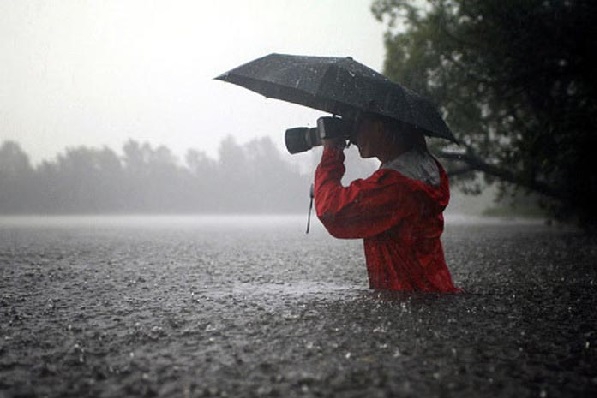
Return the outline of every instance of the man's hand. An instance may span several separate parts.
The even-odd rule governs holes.
[[[344,138],[335,138],[331,139],[324,139],[322,140],[322,144],[324,148],[330,148],[345,149],[346,145],[346,142]]]

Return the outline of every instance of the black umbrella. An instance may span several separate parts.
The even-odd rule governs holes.
[[[348,117],[353,116],[362,111],[383,115],[414,126],[423,130],[425,134],[457,142],[452,133],[434,106],[427,100],[416,93],[390,80],[383,75],[349,57],[315,57],[271,54],[235,68],[215,78],[229,82],[261,94],[268,98],[274,98],[306,106],[333,114]]]

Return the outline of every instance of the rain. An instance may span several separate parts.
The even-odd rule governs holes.
[[[333,240],[317,222],[308,237],[303,230],[304,217],[271,219],[265,226],[256,218],[214,228],[209,220],[159,225],[149,221],[113,220],[109,223],[3,225],[0,231],[2,271],[2,389],[31,395],[102,394],[175,396],[188,389],[189,396],[220,395],[333,395],[342,389],[369,396],[382,393],[426,396],[486,393],[504,395],[520,393],[575,396],[595,385],[596,318],[591,305],[597,284],[593,263],[597,248],[579,235],[530,222],[482,224],[475,222],[449,224],[444,241],[448,260],[458,284],[466,289],[465,295],[445,295],[368,291],[360,246],[357,242]]]
[[[439,397],[485,396],[560,397],[594,396],[597,392],[596,238],[573,225],[555,222],[544,214],[522,217],[501,201],[494,185],[473,196],[452,187],[441,240],[447,264],[460,294],[370,289],[362,239],[334,239],[313,213],[306,235],[310,186],[322,153],[321,146],[293,156],[284,149],[284,130],[295,127],[315,128],[317,118],[328,113],[264,97],[214,78],[245,63],[272,54],[295,54],[361,61],[372,79],[382,77],[385,25],[372,17],[369,2],[261,1],[210,5],[190,1],[158,2],[125,1],[44,3],[38,0],[0,3],[0,50],[8,61],[0,65],[0,143],[0,397]],[[347,171],[342,181],[344,187],[379,170],[379,161],[361,159],[354,145],[345,150]],[[448,127],[435,112],[428,128],[451,140]],[[380,107],[400,100],[389,95]],[[419,100],[413,91],[409,105]]]

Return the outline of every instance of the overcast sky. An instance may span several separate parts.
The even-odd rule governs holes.
[[[303,125],[313,126],[320,113],[307,108],[264,97],[228,83],[212,80],[215,76],[241,64],[273,52],[303,55],[350,56],[380,72],[384,58],[383,37],[384,25],[375,20],[370,11],[371,0],[239,0],[201,1],[99,0],[95,1],[69,0],[54,1],[0,0],[0,141],[8,139],[19,141],[34,162],[52,158],[66,147],[84,145],[98,147],[106,145],[119,152],[128,138],[167,146],[181,157],[190,148],[206,151],[211,156],[216,156],[219,143],[227,135],[233,135],[240,144],[256,137],[271,136],[283,151],[283,132],[285,128]]]

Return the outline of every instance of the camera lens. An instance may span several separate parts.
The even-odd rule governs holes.
[[[318,133],[316,128],[297,127],[299,128],[290,128],[285,131],[285,144],[289,153],[293,154],[303,152],[310,150],[313,146],[320,145],[321,140],[318,137]]]

